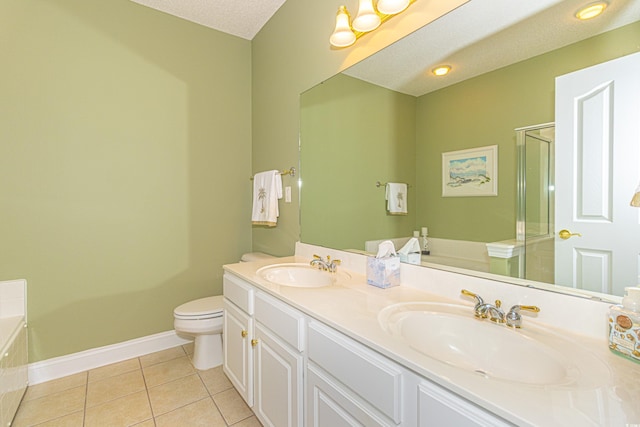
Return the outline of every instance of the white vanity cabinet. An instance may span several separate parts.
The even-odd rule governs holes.
[[[355,426],[378,427],[483,426],[508,426],[505,421],[462,397],[428,380],[367,346],[312,317],[313,313],[304,314],[288,304],[233,274],[226,272],[224,276],[224,371],[263,425],[270,427],[330,427]]]
[[[225,274],[223,279],[224,297],[223,301],[224,311],[223,336],[223,370],[239,393],[251,408],[253,405],[253,349],[251,342],[254,331],[253,319],[254,309],[254,290],[252,286],[233,275]]]
[[[303,357],[304,343],[305,319],[303,314],[275,298],[255,289],[248,283],[231,274],[225,274],[224,281],[225,309],[225,321],[223,341],[224,355],[224,371],[263,425],[269,427],[303,426],[303,377],[304,361]],[[244,305],[245,309],[240,309],[236,302],[240,305]]]
[[[311,427],[340,426],[395,426],[403,424],[403,396],[404,378],[406,374],[400,366],[348,337],[318,322],[311,321],[308,328],[308,347],[307,386],[306,393],[307,405],[306,426]]]

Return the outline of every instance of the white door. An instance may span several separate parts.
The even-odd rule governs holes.
[[[555,280],[557,284],[609,294],[622,295],[625,287],[639,284],[640,232],[640,209],[631,207],[630,202],[640,178],[640,54],[637,53],[556,78],[556,96],[555,229]],[[577,234],[564,240],[559,235],[561,229]]]

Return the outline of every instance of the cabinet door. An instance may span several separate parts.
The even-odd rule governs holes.
[[[224,303],[223,351],[224,355],[223,369],[239,393],[251,408],[253,405],[253,352],[251,344],[251,340],[253,335],[253,319],[234,305],[225,298]]]
[[[396,425],[390,423],[377,416],[371,408],[347,390],[334,379],[320,368],[309,362],[307,366],[306,393],[306,427],[313,427],[389,427]]]
[[[302,426],[303,404],[303,358],[301,354],[287,345],[259,322],[255,323],[255,336],[256,344],[254,348],[255,372],[254,413],[265,427],[295,427]]]
[[[460,427],[483,427],[490,426],[503,427],[512,425],[502,419],[491,414],[479,407],[457,395],[441,387],[429,382],[423,381],[418,385],[418,427],[437,427],[446,425]]]

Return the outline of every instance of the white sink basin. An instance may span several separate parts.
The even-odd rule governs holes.
[[[331,273],[311,266],[307,263],[282,263],[263,267],[257,270],[257,274],[264,279],[274,284],[285,286],[309,288],[313,288],[329,286],[334,284],[341,280],[350,278],[349,273],[341,272]]]
[[[585,370],[597,372],[606,376],[609,372],[600,360],[579,350],[564,338],[526,323],[526,318],[522,329],[516,330],[484,320],[475,318],[472,307],[451,304],[429,303],[403,303],[390,306],[381,311],[378,318],[381,326],[384,330],[402,340],[416,351],[439,361],[487,378],[532,385],[557,385],[575,382]],[[581,359],[577,361],[569,358],[572,353]]]

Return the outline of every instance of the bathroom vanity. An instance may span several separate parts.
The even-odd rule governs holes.
[[[402,286],[380,289],[367,285],[364,270],[366,256],[299,244],[294,257],[225,266],[224,372],[265,426],[321,426],[364,425],[369,426],[606,425],[640,424],[640,366],[610,353],[606,341],[606,304],[439,270],[402,265]],[[516,304],[535,304],[542,309],[536,317],[523,315],[523,329],[516,330],[474,318],[473,300],[459,294],[462,288],[482,295],[487,300],[502,299],[506,307]],[[460,336],[475,349],[457,360],[424,331],[450,329],[453,337]],[[315,253],[343,260],[337,275],[305,268]],[[290,276],[265,274],[284,265]],[[421,340],[431,345],[421,347]]]

